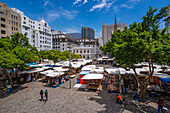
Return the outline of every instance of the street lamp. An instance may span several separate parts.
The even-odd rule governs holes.
[[[69,86],[71,90],[71,40],[69,43],[70,47],[69,45],[69,72],[70,82],[70,86]]]

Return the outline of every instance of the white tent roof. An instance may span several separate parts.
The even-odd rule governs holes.
[[[59,73],[60,72],[53,72],[55,73],[50,73],[45,76],[51,77],[55,77],[65,74],[63,72]]]
[[[21,71],[17,74],[23,74],[32,73],[39,72],[45,70],[42,68],[34,68],[36,69],[32,69],[24,71]]]
[[[120,74],[120,72],[118,68],[113,68],[111,69],[105,69],[107,73],[112,74]]]
[[[155,73],[152,75],[160,78],[170,78],[170,75],[162,73]]]
[[[52,70],[47,70],[39,73],[42,74],[47,74],[55,72]]]
[[[103,74],[95,74],[91,73],[86,75],[81,79],[86,80],[88,80],[101,79],[103,78]]]
[[[89,72],[91,73],[102,73],[100,74],[104,73],[104,70],[100,69],[94,69]]]

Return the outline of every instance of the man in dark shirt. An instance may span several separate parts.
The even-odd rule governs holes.
[[[164,99],[160,98],[157,104],[158,104],[158,113],[160,112],[160,109],[162,113],[163,113],[163,104],[164,106],[163,100]]]
[[[40,91],[41,101],[43,100],[43,90]]]

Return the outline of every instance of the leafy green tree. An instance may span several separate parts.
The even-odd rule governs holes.
[[[144,90],[147,83],[152,76],[154,72],[154,70],[153,63],[164,64],[169,64],[170,52],[170,35],[169,33],[165,33],[166,29],[166,28],[162,30],[159,29],[159,26],[162,20],[167,14],[167,7],[163,7],[157,14],[157,9],[153,9],[152,7],[149,7],[149,11],[147,12],[146,16],[143,16],[143,22],[139,23],[134,22],[134,23],[130,25],[128,29],[127,28],[123,31],[118,30],[118,31],[113,34],[112,35],[111,41],[108,42],[102,49],[110,53],[115,56],[116,60],[122,65],[133,69],[135,73],[135,77],[137,81],[140,85],[140,99],[141,101],[145,101],[144,94]],[[141,79],[141,78],[136,71],[135,64],[140,63],[144,60],[149,63],[149,72],[145,79]]]
[[[53,60],[54,64],[55,66],[55,64],[60,58],[60,51],[53,49],[52,49],[48,55],[48,59]]]
[[[13,35],[11,35],[11,38],[7,36],[7,37],[3,39],[2,37],[0,40],[0,66],[3,70],[4,73],[10,81],[11,84],[13,82],[11,78],[19,72],[19,71],[27,68],[26,65],[26,63],[38,61],[39,60],[38,53],[35,48],[32,47],[28,42],[28,37],[27,39],[26,35],[22,35],[21,33],[17,33]]]

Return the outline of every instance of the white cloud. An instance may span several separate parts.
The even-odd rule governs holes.
[[[77,4],[83,0],[76,0],[73,4],[75,4],[73,5]]]
[[[109,3],[108,3],[106,7],[109,8],[113,5],[111,4],[113,4],[118,0],[115,0],[113,1]]]
[[[128,0],[129,4],[131,2],[140,2],[140,0]]]
[[[107,5],[106,0],[101,0],[103,1],[99,4],[93,6],[90,10],[90,12],[94,11],[95,9],[99,9],[100,10],[106,6]]]
[[[49,2],[49,0],[46,0],[44,4],[45,7]]]
[[[84,0],[83,4],[87,3],[89,1],[85,0]]]
[[[82,2],[82,0],[75,0],[75,2],[73,4],[75,5],[79,3],[80,2]],[[88,1],[89,0],[84,0],[83,4],[87,3]]]
[[[123,8],[124,7],[129,9],[134,7],[134,5],[130,5],[132,6],[125,4],[121,4],[121,6],[119,7]]]
[[[70,11],[63,9],[65,8],[60,7],[59,9],[55,9],[45,12],[45,14],[47,21],[53,21],[57,19],[64,18],[68,20],[72,20],[73,19],[77,16],[78,13],[79,12],[74,10]]]

